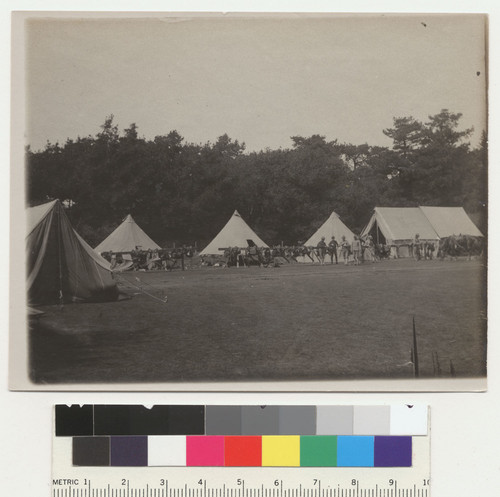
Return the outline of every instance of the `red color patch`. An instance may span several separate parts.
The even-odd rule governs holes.
[[[249,467],[262,466],[262,436],[225,436],[225,466],[232,466]]]

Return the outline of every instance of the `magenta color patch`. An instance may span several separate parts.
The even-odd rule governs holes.
[[[186,458],[187,466],[224,466],[224,436],[186,436]]]

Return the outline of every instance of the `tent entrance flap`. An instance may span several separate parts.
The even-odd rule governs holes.
[[[455,234],[460,234],[472,236],[483,236],[467,215],[462,207],[438,207],[422,206],[420,207],[375,207],[374,212],[369,222],[363,231],[362,236],[370,234],[375,242],[395,247],[397,257],[403,257],[411,255],[411,246],[417,234],[420,240],[436,243],[443,238]]]
[[[372,226],[369,232],[368,233],[372,238],[374,242],[378,245],[388,245],[387,240],[380,228],[377,221],[375,221]]]
[[[95,253],[73,229],[60,202],[55,202],[48,213],[36,222],[26,238],[27,264],[27,282],[28,300],[31,305],[56,304],[74,302],[88,302],[116,300],[118,296],[118,290],[107,262]],[[28,216],[32,216],[35,211],[28,210]]]

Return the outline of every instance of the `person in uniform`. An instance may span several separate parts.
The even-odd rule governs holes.
[[[337,253],[338,243],[335,238],[335,236],[332,236],[330,241],[328,245],[330,254],[331,262],[332,266],[333,264],[333,259],[335,256],[335,264],[338,264],[338,255]]]
[[[419,261],[421,257],[421,241],[418,233],[416,233],[413,242],[413,256],[415,260]]]
[[[342,240],[340,245],[341,247],[341,254],[344,261],[344,264],[347,265],[348,263],[349,256],[350,250],[350,245],[348,241],[346,240],[345,236],[342,236]]]
[[[326,242],[325,241],[325,237],[321,237],[321,239],[317,246],[319,260],[321,265],[324,265],[327,248]]]
[[[354,239],[352,244],[352,248],[354,263],[354,265],[359,265],[360,261],[361,243],[357,235],[354,235]]]

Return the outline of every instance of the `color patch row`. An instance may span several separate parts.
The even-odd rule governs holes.
[[[87,437],[73,437],[73,466],[132,466],[247,467],[410,467],[412,463],[412,436],[123,436],[115,437],[101,436]]]
[[[427,407],[402,405],[388,406],[206,406],[184,405],[156,405],[150,408],[139,405],[57,405],[55,411],[55,436],[132,435],[345,435],[427,435]]]

